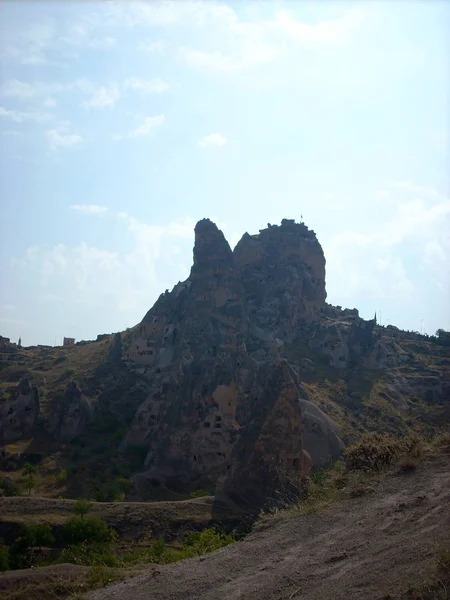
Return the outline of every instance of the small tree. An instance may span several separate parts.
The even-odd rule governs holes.
[[[35,487],[36,482],[34,476],[30,473],[27,477],[25,481],[25,486],[28,491],[28,494],[30,497],[32,489]]]
[[[24,465],[24,467],[23,471],[25,475],[29,475],[35,473],[37,470],[36,466],[35,466],[28,462],[27,461]]]
[[[48,547],[52,545],[55,541],[50,525],[40,523],[28,526],[23,537],[24,543],[28,547],[39,547],[40,550],[44,546]]]
[[[88,500],[80,498],[75,503],[73,507],[73,512],[77,515],[78,515],[82,518],[91,510],[92,506],[92,505]]]

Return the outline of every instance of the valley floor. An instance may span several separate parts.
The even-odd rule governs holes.
[[[324,512],[308,515],[276,516],[265,521],[247,538],[213,554],[167,566],[151,566],[142,574],[115,585],[92,592],[86,597],[90,600],[313,600],[386,600],[401,597],[412,584],[431,579],[436,562],[436,552],[449,547],[450,517],[450,458],[449,454],[425,461],[414,473],[388,475],[373,494],[335,503]],[[447,598],[438,591],[433,598]],[[442,581],[442,593],[450,595]]]

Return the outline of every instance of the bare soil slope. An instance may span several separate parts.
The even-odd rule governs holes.
[[[450,527],[450,459],[448,455],[426,462],[414,473],[388,476],[373,494],[336,503],[323,513],[270,519],[244,540],[208,556],[184,561],[174,565],[152,567],[144,574],[121,583],[89,594],[89,600],[189,600],[290,600],[294,599],[311,600],[383,600],[395,598],[404,593],[411,583],[429,578],[435,559],[436,549],[447,544]]]

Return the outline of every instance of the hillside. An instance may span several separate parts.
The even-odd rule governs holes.
[[[129,330],[69,347],[18,348],[2,338],[0,372],[0,476],[5,494],[24,492],[23,466],[27,461],[37,466],[32,493],[51,498],[89,497],[99,501],[130,500],[184,500],[197,490],[257,511],[282,489],[304,475],[310,455],[314,469],[326,468],[338,458],[343,448],[369,430],[401,435],[413,431],[429,436],[450,422],[450,347],[438,340],[361,319],[357,310],[331,306],[326,302],[325,256],[314,232],[288,219],[252,235],[245,233],[233,252],[217,227],[207,218],[196,225],[193,267],[189,278],[161,296],[139,324]]]
[[[210,555],[172,565],[151,567],[145,574],[88,595],[89,600],[158,600],[232,600],[236,599],[255,600],[321,600],[325,598],[348,600],[443,599],[447,597],[450,580],[450,549],[448,535],[450,528],[450,459],[448,455],[429,460],[413,474],[403,475],[392,473],[371,494],[333,504],[324,512],[300,516],[289,513],[270,518],[245,539]]]

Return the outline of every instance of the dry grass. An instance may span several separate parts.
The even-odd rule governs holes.
[[[403,597],[406,600],[448,600],[450,597],[450,549],[442,546],[436,549],[434,563],[428,577],[411,585]]]
[[[98,566],[92,567],[76,567],[72,565],[59,565],[55,567],[44,567],[39,569],[20,571],[11,571],[0,576],[0,591],[2,600],[26,600],[31,598],[35,600],[59,600],[68,599],[73,600],[83,598],[86,592],[123,580],[138,573],[138,569],[113,569]]]

